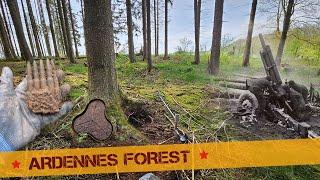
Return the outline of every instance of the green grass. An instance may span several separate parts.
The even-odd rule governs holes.
[[[82,62],[77,64],[72,64],[64,65],[63,63],[59,63],[62,68],[66,74],[71,73],[83,74],[83,75],[87,74],[88,70],[88,68],[84,66],[84,65]]]

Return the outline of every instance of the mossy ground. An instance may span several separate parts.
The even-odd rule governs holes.
[[[193,133],[200,142],[220,140],[237,140],[237,136],[233,136],[232,131],[228,132],[228,128],[233,128],[227,123],[218,137],[215,133],[224,121],[231,116],[230,113],[222,109],[218,105],[210,104],[210,100],[208,93],[204,90],[207,85],[217,85],[217,78],[238,78],[236,74],[245,74],[250,76],[257,75],[264,75],[264,71],[262,63],[259,58],[252,58],[250,62],[250,67],[246,68],[241,67],[242,56],[229,55],[227,52],[223,52],[221,58],[221,68],[219,76],[209,76],[207,73],[207,64],[209,57],[209,53],[203,53],[201,57],[201,65],[193,65],[193,55],[189,53],[179,53],[171,54],[170,60],[162,60],[162,58],[154,58],[154,68],[151,73],[147,73],[147,64],[138,58],[137,62],[133,64],[129,62],[127,56],[119,54],[116,61],[118,80],[122,93],[126,96],[132,98],[141,99],[154,102],[158,100],[157,95],[158,92],[163,95],[170,107],[181,115],[181,126],[186,129],[189,133]],[[200,171],[198,177],[206,179],[320,179],[319,169],[318,166],[289,166],[287,167],[251,168],[222,170]],[[84,58],[76,64],[70,64],[66,61],[58,61],[59,66],[65,71],[66,75],[65,82],[70,84],[72,88],[70,95],[70,99],[74,100],[81,96],[87,96],[87,69]],[[293,79],[299,82],[307,85],[311,82],[317,84],[320,79],[316,75],[319,67],[310,65],[305,65],[301,66],[298,62],[292,61],[291,72],[281,70],[282,79]],[[63,132],[60,138],[71,138],[78,145],[88,141],[88,137],[84,135],[82,136],[73,135],[71,128],[71,117],[82,110],[76,107],[74,111],[70,116],[63,120],[55,127],[48,130],[52,134],[58,134]],[[123,125],[122,130],[132,129],[126,127],[127,120],[119,104],[109,107],[108,116],[111,121],[116,121]],[[0,61],[0,68],[7,66],[11,67],[14,71],[17,81],[21,80],[20,76],[24,75],[25,71],[25,62],[8,62]],[[125,135],[118,135],[117,140],[122,141],[126,141],[129,137]],[[39,138],[37,139],[39,147],[43,139]],[[55,144],[45,146],[48,148],[54,148]],[[62,143],[56,148],[63,147]],[[111,145],[107,143],[98,145]]]

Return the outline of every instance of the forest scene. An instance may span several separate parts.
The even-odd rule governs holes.
[[[13,71],[15,88],[26,77],[29,83],[30,73],[36,78],[34,67],[39,64],[41,82],[43,62],[48,70],[52,65],[64,72],[64,83],[69,93],[62,101],[71,101],[74,105],[70,112],[55,123],[45,126],[37,137],[20,150],[49,150],[53,149],[155,145],[194,143],[271,140],[309,138],[320,138],[320,0],[314,0],[172,0],[0,0],[0,69],[8,67]],[[320,179],[320,165],[305,165],[300,166],[266,167],[231,169],[149,172],[154,174],[154,179],[305,179]],[[93,135],[82,129],[78,131],[73,121],[90,109],[87,103],[98,98],[103,101],[105,108],[103,112],[111,127],[101,133],[110,133],[107,138],[98,139],[99,135]],[[121,173],[68,176],[37,177],[33,179],[139,179],[147,173]]]

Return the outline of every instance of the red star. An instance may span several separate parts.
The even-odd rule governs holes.
[[[19,168],[20,164],[20,162],[16,160],[13,162],[12,161],[12,165],[14,169]]]
[[[209,153],[204,151],[204,149],[200,154],[200,158],[203,159],[207,159],[208,154]]]

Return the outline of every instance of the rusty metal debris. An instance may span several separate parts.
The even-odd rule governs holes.
[[[31,110],[35,113],[40,113],[47,114],[59,112],[60,107],[62,102],[60,87],[58,79],[57,72],[55,65],[53,61],[48,59],[46,61],[46,69],[43,62],[40,58],[39,67],[35,60],[32,67],[30,62],[27,63],[27,92],[26,94],[27,104],[30,110]]]
[[[106,108],[105,104],[102,100],[96,99],[91,101],[90,102],[86,108],[81,114],[74,118],[72,126],[73,126],[74,131],[78,134],[87,134],[91,136],[94,140],[101,141],[106,140],[112,135],[113,131],[113,127],[111,123],[108,119],[105,114],[106,112]]]

